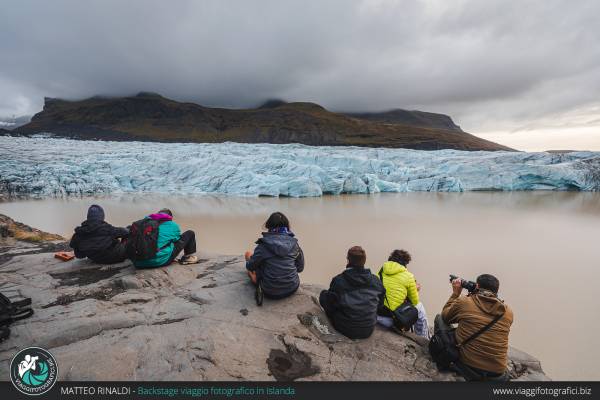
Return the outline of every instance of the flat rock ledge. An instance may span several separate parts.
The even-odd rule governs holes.
[[[254,290],[247,278],[242,257],[201,254],[201,263],[189,266],[174,265],[153,270],[136,270],[129,262],[113,265],[98,265],[85,260],[62,262],[52,257],[47,244],[36,244],[13,241],[0,247],[0,285],[14,286],[33,300],[35,315],[11,325],[11,337],[0,345],[0,379],[7,380],[10,360],[19,349],[30,346],[39,346],[50,350],[58,360],[60,380],[192,380],[231,380],[400,381],[448,381],[463,380],[453,373],[439,373],[427,352],[426,341],[410,335],[402,336],[380,327],[367,340],[351,340],[335,332],[318,305],[317,296],[321,287],[303,284],[296,294],[288,299],[273,301],[266,299],[262,307],[255,306]],[[513,379],[525,381],[549,380],[537,359],[516,349],[510,349],[510,371]]]

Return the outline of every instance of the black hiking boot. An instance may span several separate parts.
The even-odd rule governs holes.
[[[255,298],[257,306],[262,306],[263,302],[264,296],[262,288],[260,284],[259,283],[256,287],[255,294]]]

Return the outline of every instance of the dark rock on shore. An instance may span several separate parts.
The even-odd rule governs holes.
[[[17,256],[62,251],[69,250],[68,244],[64,241],[65,239],[59,235],[48,233],[31,227],[16,221],[5,215],[0,214],[0,266]],[[0,284],[2,281],[2,276],[0,276]]]
[[[64,241],[63,236],[45,232],[16,221],[6,215],[0,214],[0,237],[5,238],[9,237],[18,240],[28,242]]]
[[[25,135],[40,133],[50,133],[57,136],[81,139],[159,141],[172,142],[201,142],[212,143],[229,141],[247,143],[299,143],[309,145],[339,145],[404,148],[428,150],[443,149],[476,150],[511,150],[506,147],[477,137],[460,130],[449,117],[438,114],[399,110],[378,114],[347,114],[330,112],[318,104],[301,102],[287,103],[280,100],[272,100],[255,109],[229,109],[204,107],[198,104],[177,102],[153,93],[142,92],[135,96],[118,98],[94,97],[79,101],[70,101],[46,98],[43,111],[35,115],[29,123],[16,129],[11,133]]]

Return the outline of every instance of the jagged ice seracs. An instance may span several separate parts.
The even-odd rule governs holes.
[[[451,150],[425,151],[405,149],[351,147],[316,147],[297,144],[177,143],[87,141],[54,138],[43,136],[32,137],[0,136],[0,193],[7,197],[22,197],[39,198],[134,193],[185,194],[221,194],[239,196],[280,196],[303,197],[329,194],[427,191],[450,192],[489,190],[505,191],[524,190],[557,190],[600,191],[600,152],[547,153],[464,151]]]

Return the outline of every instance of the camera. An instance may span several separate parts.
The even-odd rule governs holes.
[[[449,275],[450,279],[450,283],[451,282],[456,279],[461,279],[461,287],[465,289],[470,293],[472,293],[476,291],[477,290],[477,286],[476,282],[466,280],[454,275]]]

